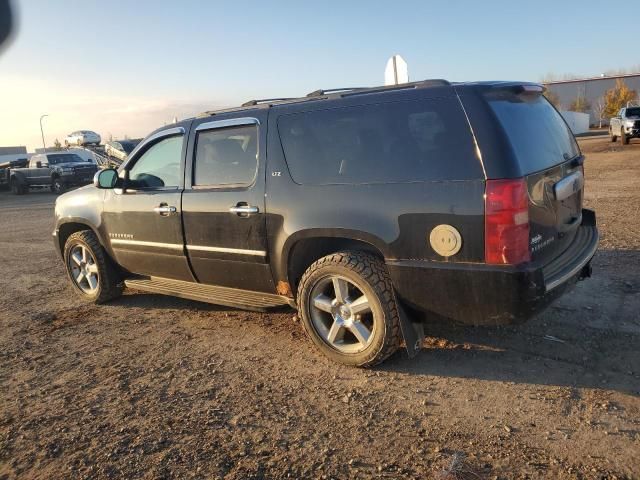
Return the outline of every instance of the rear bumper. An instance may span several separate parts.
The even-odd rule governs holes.
[[[412,307],[456,320],[464,323],[478,325],[494,325],[516,323],[524,321],[543,309],[565,292],[580,279],[589,276],[591,272],[590,262],[597,249],[599,238],[593,211],[583,209],[583,220],[571,245],[561,255],[545,266],[504,267],[481,264],[436,262],[417,260],[407,260],[387,261],[388,269],[400,298]]]

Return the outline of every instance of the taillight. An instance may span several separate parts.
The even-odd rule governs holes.
[[[485,207],[485,262],[491,264],[519,264],[530,260],[529,241],[529,223],[527,186],[525,180],[521,179],[486,180]]]

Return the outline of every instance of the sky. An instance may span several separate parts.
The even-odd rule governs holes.
[[[628,49],[610,44],[620,27],[621,15],[610,15],[601,1],[426,0],[410,1],[282,1],[108,0],[12,0],[17,26],[12,41],[0,50],[0,146],[26,145],[30,151],[42,145],[39,120],[44,113],[43,128],[48,147],[76,129],[96,130],[103,138],[142,137],[159,126],[212,109],[240,104],[250,99],[302,95],[319,88],[382,85],[386,62],[392,54],[400,54],[408,63],[410,80],[442,77],[451,81],[482,80],[540,80],[549,73],[591,76],[638,63]]]

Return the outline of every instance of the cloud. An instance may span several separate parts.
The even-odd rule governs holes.
[[[0,79],[0,146],[19,145],[26,145],[30,152],[42,145],[39,122],[40,115],[49,114],[43,121],[46,144],[51,146],[56,138],[62,142],[67,134],[75,130],[84,129],[97,131],[105,141],[110,135],[117,139],[126,135],[132,138],[145,136],[154,129],[171,122],[175,118],[182,119],[191,117],[203,111],[224,107],[225,103],[204,99],[125,96],[91,92],[85,89],[71,86],[60,86],[37,78],[3,75]]]

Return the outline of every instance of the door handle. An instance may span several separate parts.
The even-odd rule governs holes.
[[[238,205],[230,207],[229,211],[236,214],[240,216],[247,216],[253,214],[259,213],[259,208],[255,206],[244,205],[239,203]]]
[[[165,216],[173,214],[177,211],[175,206],[169,206],[165,204],[161,204],[160,206],[154,208],[153,211],[161,215]]]

